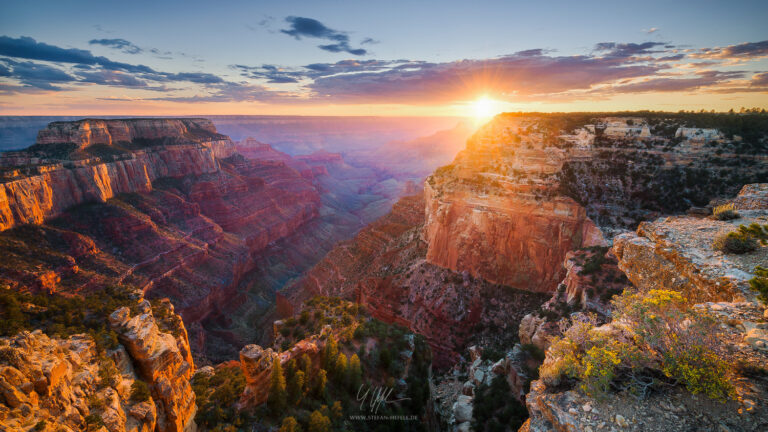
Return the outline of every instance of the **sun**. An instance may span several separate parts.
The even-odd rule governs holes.
[[[499,109],[498,103],[491,99],[485,97],[481,97],[472,103],[473,115],[476,120],[479,121],[488,119],[498,113]]]

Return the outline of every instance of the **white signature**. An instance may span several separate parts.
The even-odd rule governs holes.
[[[389,398],[394,389],[386,387],[378,387],[370,386],[365,390],[365,384],[362,384],[357,393],[357,402],[359,400],[361,411],[367,403],[370,413],[377,414],[380,407],[384,404],[389,404],[404,401],[411,400],[411,398],[405,398],[389,400]]]

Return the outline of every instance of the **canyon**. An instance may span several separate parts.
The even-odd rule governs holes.
[[[0,159],[0,246],[5,254],[0,264],[0,284],[11,291],[76,298],[112,286],[135,286],[138,298],[109,315],[109,325],[133,370],[122,375],[147,382],[152,401],[138,407],[115,385],[99,394],[111,401],[100,415],[110,430],[189,430],[197,407],[192,389],[197,378],[222,382],[241,372],[244,391],[230,409],[259,411],[269,397],[274,362],[288,366],[306,354],[317,371],[331,335],[344,342],[347,355],[359,352],[370,379],[381,381],[379,361],[391,366],[386,375],[402,390],[414,385],[408,368],[415,349],[405,347],[415,336],[429,347],[428,408],[420,415],[436,429],[467,431],[503,418],[524,430],[600,430],[609,426],[644,431],[643,414],[655,403],[670,406],[667,425],[755,430],[764,422],[764,386],[757,370],[765,364],[764,308],[748,285],[757,265],[766,264],[765,245],[743,256],[712,251],[713,238],[752,223],[765,224],[768,160],[763,141],[753,141],[679,114],[501,114],[475,132],[451,163],[433,170],[455,146],[452,140],[465,133],[461,127],[368,152],[316,150],[296,156],[253,137],[234,142],[206,119],[83,120],[49,125],[30,149],[5,153]],[[657,291],[681,293],[692,309],[713,314],[732,340],[724,345],[757,375],[740,375],[740,398],[708,413],[697,408],[688,390],[678,385],[639,402],[619,392],[620,403],[604,402],[582,390],[573,378],[556,384],[538,372],[560,361],[554,346],[583,322],[621,341],[631,339],[614,319],[615,298]],[[43,345],[59,346],[56,356],[86,349],[67,367],[97,373],[98,337],[91,335],[56,336],[35,330],[2,339],[2,346],[41,351]],[[3,396],[17,419],[77,424],[79,417],[41,411],[32,401],[43,401],[23,378],[9,371]],[[377,356],[392,333],[400,350],[392,363]],[[710,216],[717,205],[729,205],[739,216],[727,222]],[[511,396],[488,402],[491,387]],[[94,392],[80,385],[78,404]],[[409,163],[394,163],[399,154]]]
[[[188,326],[199,361],[230,359],[245,343],[269,341],[271,322],[275,318],[273,294],[319,260],[339,240],[347,238],[369,222],[384,214],[396,197],[413,185],[410,176],[394,177],[372,168],[349,166],[340,154],[322,151],[294,158],[252,138],[236,143],[218,132],[208,119],[143,119],[135,120],[87,120],[53,124],[40,132],[38,143],[24,151],[6,152],[0,160],[3,181],[0,185],[0,220],[6,257],[0,265],[0,280],[11,287],[28,286],[37,291],[79,292],[102,284],[127,284],[139,287],[149,298],[170,298]]]

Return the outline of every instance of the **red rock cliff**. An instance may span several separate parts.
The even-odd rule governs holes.
[[[152,182],[160,178],[210,174],[219,171],[218,159],[231,156],[234,152],[234,144],[225,136],[218,134],[210,121],[199,119],[134,119],[130,120],[85,120],[74,122],[54,122],[39,133],[37,148],[43,150],[54,143],[72,143],[84,148],[94,145],[131,144],[136,146],[149,140],[166,139],[165,143],[174,145],[152,145],[108,157],[79,160],[47,160],[46,169],[37,169],[38,175],[9,177],[0,183],[0,231],[22,224],[31,223],[39,224],[49,218],[57,216],[70,207],[85,202],[103,202],[121,193],[148,192],[152,190]]]
[[[566,156],[562,150],[550,148],[534,137],[523,143],[509,130],[520,126],[521,120],[497,118],[481,129],[468,141],[467,149],[459,154],[451,165],[438,169],[425,183],[426,215],[424,237],[428,244],[427,261],[457,271],[469,271],[473,276],[522,289],[541,292],[552,292],[565,273],[562,263],[567,252],[575,248],[603,243],[602,234],[587,216],[585,209],[571,198],[557,196],[557,183],[554,176],[560,169]]]

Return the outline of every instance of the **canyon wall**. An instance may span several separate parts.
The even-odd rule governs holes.
[[[214,357],[237,353],[238,348],[252,340],[252,334],[216,333],[217,338],[204,328],[209,317],[226,317],[246,302],[240,288],[243,277],[254,268],[259,253],[318,217],[321,201],[317,185],[281,160],[250,160],[236,153],[232,141],[217,134],[208,121],[172,120],[164,127],[156,121],[128,120],[103,123],[87,121],[51,125],[42,135],[55,144],[40,143],[24,152],[3,155],[6,169],[12,162],[38,163],[21,170],[8,170],[0,187],[0,220],[4,225],[0,237],[5,256],[0,265],[0,283],[22,290],[70,293],[110,285],[136,285],[150,298],[169,297],[189,326],[196,353],[203,359],[209,351]],[[64,156],[52,150],[65,138],[79,143],[86,138],[98,143]],[[80,155],[105,146],[120,152],[78,160]],[[93,135],[100,124],[103,134]],[[148,141],[161,136],[160,143]],[[132,136],[133,142],[121,141]]]
[[[111,145],[121,143],[129,143],[139,140],[183,139],[188,140],[213,139],[229,139],[218,133],[214,125],[210,120],[199,118],[172,119],[168,118],[133,118],[108,120],[94,119],[86,119],[77,121],[53,122],[39,132],[37,138],[37,144],[51,144],[72,143],[82,148],[98,144]]]
[[[212,123],[204,120],[180,119],[164,119],[154,120],[133,119],[129,120],[86,120],[75,122],[56,122],[40,132],[37,143],[26,158],[18,152],[4,155],[0,160],[0,166],[35,163],[38,167],[32,175],[6,173],[0,184],[0,231],[22,224],[31,223],[39,224],[50,218],[58,216],[69,207],[86,202],[103,202],[121,193],[148,192],[152,190],[152,182],[160,178],[217,173],[219,169],[218,159],[229,157],[234,153],[234,144],[226,137],[216,133]],[[156,145],[133,148],[128,152],[121,149],[119,154],[75,160],[51,158],[50,152],[56,145],[71,144],[83,148],[98,145],[136,144],[159,139],[164,144],[163,138],[173,141],[171,145]],[[33,156],[35,151],[43,152],[43,158]]]
[[[467,271],[474,276],[498,283],[536,292],[552,292],[565,273],[561,265],[567,252],[579,247],[603,244],[603,237],[582,206],[569,197],[558,196],[555,177],[566,158],[565,152],[548,149],[546,143],[532,137],[524,142],[511,132],[512,128],[521,127],[522,121],[502,121],[498,118],[479,130],[467,143],[467,148],[458,155],[452,164],[441,168],[428,178],[425,186],[426,214],[424,237],[428,245],[427,261],[457,271]]]
[[[428,245],[427,260],[437,265],[521,289],[551,293],[566,273],[561,264],[571,249],[606,244],[605,239],[658,215],[683,212],[692,207],[704,207],[713,198],[732,195],[745,183],[767,181],[768,171],[765,154],[751,148],[736,152],[743,143],[720,134],[706,141],[669,137],[662,131],[679,129],[679,119],[601,117],[586,115],[530,115],[502,114],[479,129],[451,164],[440,168],[427,179],[425,187],[426,215],[424,238]]]
[[[439,368],[450,367],[458,360],[466,345],[471,342],[501,344],[514,342],[517,334],[517,324],[527,311],[534,309],[545,300],[544,296],[496,284],[474,277],[467,272],[459,273],[429,263],[426,259],[427,245],[422,238],[425,202],[422,195],[402,197],[393,207],[392,211],[359,232],[353,239],[339,243],[315,266],[302,278],[281,292],[297,310],[303,301],[315,295],[339,296],[354,300],[364,305],[372,316],[385,322],[404,326],[424,336],[433,351],[433,364]]]
[[[134,316],[126,306],[112,313],[112,324],[119,333],[120,343],[109,349],[97,345],[91,335],[77,334],[64,339],[47,335],[40,330],[19,332],[16,336],[0,338],[0,426],[10,432],[28,431],[31,425],[40,431],[77,430],[100,426],[111,432],[173,432],[194,431],[195,397],[189,382],[194,370],[185,331],[180,319],[176,317],[177,328],[163,330],[148,301],[139,299],[133,306],[138,312]],[[133,387],[145,383],[149,392],[139,397],[133,393]],[[175,316],[171,307],[163,312],[168,316]]]

